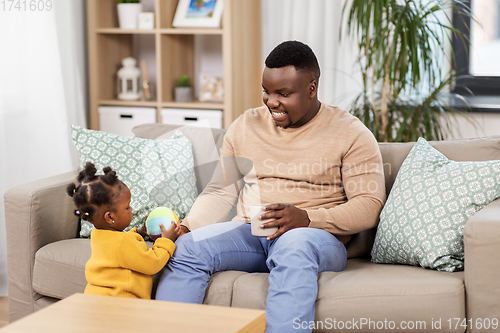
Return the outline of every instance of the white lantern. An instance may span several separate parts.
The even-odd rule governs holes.
[[[131,57],[127,57],[122,60],[123,67],[119,69],[117,73],[118,81],[118,99],[123,100],[137,100],[141,97],[138,90],[139,88],[139,84],[140,70],[136,66],[136,60]]]

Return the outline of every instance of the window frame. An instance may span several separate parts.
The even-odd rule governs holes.
[[[477,95],[500,96],[500,77],[488,76],[475,76],[470,74],[470,62],[469,58],[471,45],[470,40],[470,34],[471,18],[466,14],[462,13],[461,8],[471,8],[472,0],[463,0],[460,2],[456,2],[459,10],[453,11],[452,23],[455,29],[461,32],[461,37],[454,33],[452,35],[452,44],[455,55],[453,63],[453,68],[458,76],[453,87],[453,92],[466,96]]]

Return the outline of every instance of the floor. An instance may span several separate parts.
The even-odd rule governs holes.
[[[8,324],[8,297],[0,297],[0,327],[2,327]]]

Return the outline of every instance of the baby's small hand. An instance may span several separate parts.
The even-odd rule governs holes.
[[[145,224],[142,224],[140,228],[137,229],[137,233],[139,233],[143,238],[147,236],[148,236]]]
[[[160,227],[162,235],[161,237],[168,238],[174,242],[175,242],[180,235],[181,234],[181,230],[180,226],[176,225],[178,224],[174,222],[173,221],[169,229],[167,231],[165,228],[161,223],[160,226]]]

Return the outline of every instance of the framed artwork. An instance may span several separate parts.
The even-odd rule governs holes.
[[[199,96],[199,102],[218,102],[222,103],[224,98],[223,81],[221,77],[211,76],[213,75],[200,74],[200,82],[201,90]]]
[[[223,8],[223,0],[179,0],[172,25],[174,27],[205,27],[216,28],[220,27]]]

